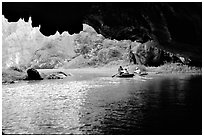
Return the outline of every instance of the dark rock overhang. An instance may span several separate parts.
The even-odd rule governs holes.
[[[102,3],[93,5],[86,16],[84,22],[92,26],[99,33],[106,37],[119,40],[126,39],[135,40],[139,41],[143,43],[149,40],[153,40],[159,43],[160,48],[171,51],[173,53],[188,57],[200,63],[202,62],[202,8],[201,3]]]

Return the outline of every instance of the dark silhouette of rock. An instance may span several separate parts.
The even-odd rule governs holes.
[[[27,70],[27,76],[28,74],[27,79],[28,80],[43,80],[43,78],[42,78],[37,70],[33,68],[31,68]]]
[[[49,74],[42,73],[40,74],[36,69],[32,68],[31,68],[27,70],[27,75],[28,75],[26,79],[27,80],[36,80],[51,79],[62,79],[68,76],[71,76],[71,74],[67,74],[63,72],[59,71],[60,72],[53,72]]]
[[[132,51],[129,51],[129,55],[130,63],[136,64],[137,63],[136,60],[135,56]]]

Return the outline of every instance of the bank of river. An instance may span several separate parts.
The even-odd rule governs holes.
[[[63,70],[73,76],[60,80],[26,81],[7,85],[2,85],[2,131],[6,134],[97,134],[157,134],[201,134],[202,126],[202,80],[201,75],[155,75],[151,74],[145,78],[138,77],[123,79],[110,77],[116,71],[106,71],[100,73],[86,69]],[[45,71],[54,71],[52,70],[42,70]]]

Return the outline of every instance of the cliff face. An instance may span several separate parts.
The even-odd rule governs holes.
[[[167,50],[179,55],[185,56],[189,58],[195,62],[195,64],[200,64],[201,66],[202,60],[202,3],[98,3],[92,5],[84,20],[84,22],[90,25],[99,33],[106,37],[119,40],[124,39],[136,40],[143,43],[147,41],[152,39],[158,43],[159,48]]]
[[[27,64],[30,60],[31,56],[35,50],[39,48],[44,40],[44,36],[40,33],[39,28],[40,27],[32,28],[32,22],[30,18],[28,22],[26,22],[22,19],[18,19],[20,20],[17,22],[8,22],[8,20],[2,16],[2,67],[5,68],[12,66],[17,66]]]
[[[43,35],[40,31],[40,27],[32,27],[32,22],[31,17],[28,22],[27,22],[22,19],[20,19],[16,22],[8,22],[8,21],[3,15],[2,17],[2,68],[6,68],[14,66],[19,67],[28,67],[33,65],[36,66],[42,65],[48,63],[52,65],[50,60],[57,61],[53,62],[53,66],[57,65],[56,62],[61,64],[64,60],[68,58],[72,58],[75,54],[73,45],[74,37],[67,32],[65,32],[61,34],[57,33],[54,35],[47,37]]]

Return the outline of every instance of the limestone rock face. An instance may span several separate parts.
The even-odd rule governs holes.
[[[56,68],[60,67],[65,61],[66,63],[66,59],[72,58],[75,54],[73,45],[74,37],[67,32],[63,32],[62,34],[59,34],[59,32],[55,32],[57,33],[48,37],[47,37],[42,34],[40,30],[40,26],[38,27],[33,27],[32,24],[32,20],[30,17],[28,21],[23,20],[25,19],[20,19],[16,22],[9,22],[3,15],[2,18],[2,67],[4,68],[15,67],[22,67],[22,66],[27,68],[29,67],[37,69],[44,68],[50,68],[48,69]]]
[[[190,58],[197,64],[202,64],[202,3],[169,3],[165,2],[145,3],[140,3],[136,2],[134,3],[99,3],[93,4],[84,21],[88,24],[92,26],[96,31],[106,37],[119,40],[125,39],[129,39],[133,41],[138,41],[142,43],[152,39],[157,42],[158,42],[157,46],[162,49],[164,49],[176,54],[180,54],[183,56]]]
[[[13,67],[13,66],[17,67],[24,66],[29,63],[32,56],[31,56],[35,51],[36,50],[41,47],[42,44],[39,44],[44,41],[45,37],[44,36],[40,31],[40,27],[32,27],[32,24],[31,17],[28,22],[24,21],[24,19],[20,19],[16,22],[8,22],[8,21],[3,15],[2,17],[2,63],[2,67],[5,68]]]

